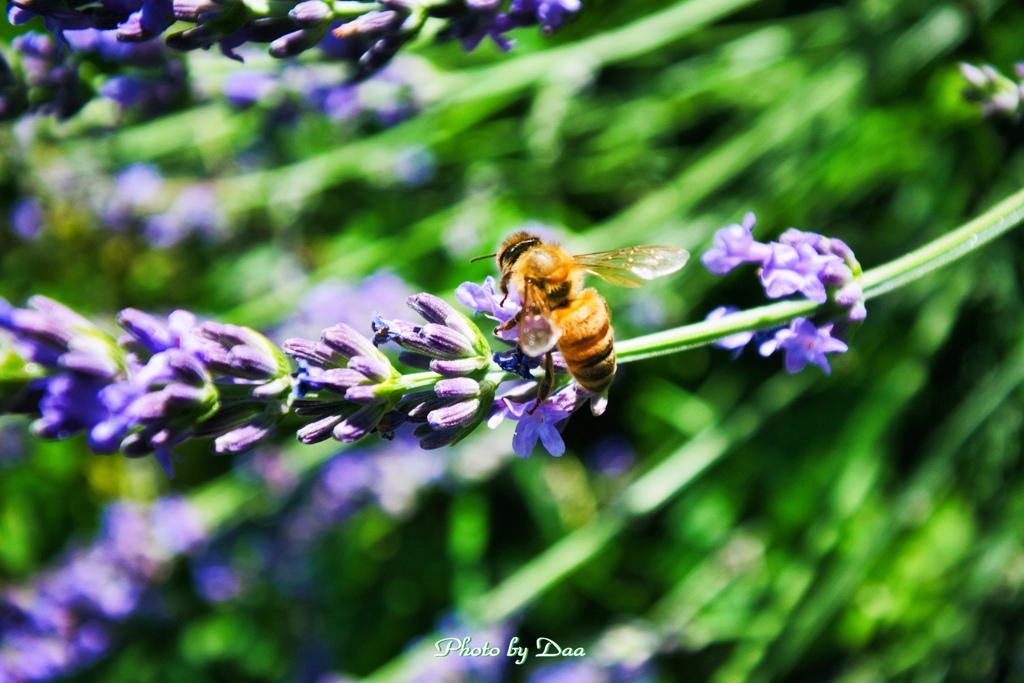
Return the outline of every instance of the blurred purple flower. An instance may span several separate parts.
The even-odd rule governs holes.
[[[743,349],[756,335],[752,332],[739,332],[719,339],[714,342],[714,346],[730,350],[736,350],[736,357],[741,353]],[[705,318],[706,322],[720,319],[730,314],[739,312],[739,308],[732,306],[720,306],[709,313]]]
[[[794,319],[789,327],[778,330],[773,338],[761,344],[759,351],[762,356],[767,356],[779,350],[785,351],[785,367],[788,372],[793,373],[800,371],[809,363],[820,366],[827,375],[832,372],[825,353],[842,353],[848,350],[847,344],[831,336],[833,324],[826,324],[819,328],[805,318],[799,317]]]
[[[35,197],[24,197],[15,202],[11,210],[10,218],[12,227],[15,233],[24,239],[35,239],[40,234],[43,223],[43,211],[40,203]]]
[[[0,674],[7,674],[5,681],[47,680],[66,676],[91,663],[110,647],[109,629],[112,624],[124,621],[136,611],[148,586],[166,573],[175,554],[184,548],[176,537],[168,545],[166,536],[156,530],[160,523],[166,524],[172,515],[178,521],[198,514],[185,501],[168,499],[148,509],[133,503],[116,503],[104,510],[100,532],[91,545],[69,551],[56,566],[38,576],[29,584],[8,587],[0,597],[0,612],[5,615],[0,634]]]
[[[238,70],[232,72],[225,78],[222,88],[225,98],[233,105],[237,107],[248,107],[268,99],[278,88],[278,78],[273,74],[261,71]]]
[[[224,220],[214,186],[208,184],[191,184],[181,190],[169,209],[162,213],[151,216],[145,222],[144,233],[147,239],[154,247],[163,248],[171,247],[193,234],[197,234],[207,238],[216,237],[224,228]]]
[[[634,449],[626,438],[618,435],[604,437],[596,443],[591,452],[591,461],[596,469],[608,476],[615,477],[626,473],[635,465],[636,455]]]
[[[224,602],[237,596],[243,590],[239,575],[227,564],[208,561],[195,563],[192,568],[192,573],[194,584],[199,595],[209,602]]]

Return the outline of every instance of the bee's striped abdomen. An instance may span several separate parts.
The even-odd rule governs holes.
[[[605,301],[592,289],[587,289],[568,305],[553,312],[562,333],[558,346],[574,379],[585,389],[592,393],[599,393],[608,387],[614,375],[616,366],[610,315]]]

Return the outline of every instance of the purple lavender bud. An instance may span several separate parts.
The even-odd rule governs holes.
[[[458,311],[438,297],[427,293],[422,293],[410,297],[408,301],[409,306],[429,322],[448,326],[461,334],[469,340],[473,340],[479,338],[479,330]]]
[[[470,357],[477,355],[465,336],[448,327],[432,323],[421,326],[402,320],[387,321],[388,336],[405,349],[416,352],[436,358],[452,359]]]
[[[351,388],[360,385],[368,383],[368,379],[361,373],[355,370],[347,368],[341,368],[337,369],[331,369],[323,371],[316,379],[327,390],[340,395],[344,395]]]
[[[231,431],[215,440],[213,449],[216,454],[230,454],[241,453],[250,449],[273,434],[275,422],[272,418],[266,415],[260,415],[245,425]]]
[[[168,363],[175,373],[175,377],[181,381],[199,387],[206,385],[211,381],[210,375],[201,360],[194,355],[180,349],[173,348],[163,352]]]
[[[373,382],[378,383],[384,382],[390,379],[392,369],[389,363],[384,359],[376,355],[372,357],[362,356],[354,356],[349,361],[348,368],[364,375]]]
[[[129,415],[133,418],[143,422],[154,422],[172,416],[191,411],[202,406],[208,394],[202,389],[181,384],[171,384],[161,390],[144,394],[134,401],[128,409]]]
[[[381,402],[396,391],[395,387],[383,384],[364,384],[352,387],[345,392],[345,398],[352,402],[364,405]]]
[[[28,337],[51,346],[56,349],[66,350],[74,335],[74,330],[44,314],[40,312],[22,309],[14,309],[9,317],[9,324],[5,326],[18,335]]]
[[[436,395],[432,395],[409,407],[405,410],[406,420],[410,423],[417,424],[426,422],[430,413],[441,408],[451,405],[453,401],[449,399],[438,398]]]
[[[177,345],[177,339],[167,325],[154,316],[132,308],[127,308],[117,313],[117,323],[148,350],[154,353],[165,350]]]
[[[814,249],[819,254],[827,254],[831,253],[828,238],[816,233],[801,230],[790,227],[780,235],[778,242],[792,246],[807,245]]]
[[[429,356],[407,351],[401,351],[398,357],[398,361],[403,364],[410,367],[421,370],[433,370],[432,363],[437,362]],[[459,361],[449,361],[452,362],[461,362]],[[466,373],[457,373],[461,375]]]
[[[378,403],[364,406],[336,426],[332,433],[335,439],[342,442],[353,442],[363,437],[375,428],[387,411],[384,405]]]
[[[141,11],[130,14],[124,22],[118,24],[117,29],[117,36],[119,40],[127,42],[141,42],[152,38],[155,34],[146,30],[143,24]]]
[[[319,443],[331,437],[333,429],[345,418],[340,415],[329,415],[309,423],[298,429],[296,434],[298,439],[301,443],[308,444]]]
[[[441,398],[456,399],[462,399],[471,398],[479,395],[480,391],[480,385],[477,381],[467,378],[454,378],[441,380],[435,383],[434,390],[437,396]]]
[[[108,356],[84,350],[71,350],[61,356],[58,363],[63,367],[75,371],[101,378],[112,378],[120,369],[116,362]]]
[[[342,323],[324,330],[320,336],[323,342],[346,358],[358,356],[374,357],[379,353],[371,341],[348,325]]]
[[[443,325],[447,324],[447,320],[455,316],[456,312],[451,306],[438,297],[434,295],[426,293],[421,293],[410,297],[407,302],[410,307],[428,322]]]
[[[269,47],[269,52],[273,57],[284,59],[294,57],[315,46],[327,34],[327,24],[320,24],[294,31],[272,41]]]
[[[225,6],[224,4],[215,0],[173,0],[172,5],[172,12],[175,19],[196,24],[211,20],[216,18]]]
[[[335,28],[332,32],[335,37],[344,39],[359,36],[375,36],[380,35],[396,26],[402,19],[399,13],[389,10],[368,12]]]
[[[321,0],[307,0],[298,4],[289,11],[289,17],[299,26],[304,27],[313,26],[322,23],[334,15],[330,6]]]
[[[826,375],[832,372],[825,353],[842,353],[848,350],[848,346],[843,342],[831,336],[833,325],[828,324],[818,328],[805,318],[799,317],[794,319],[789,327],[779,330],[773,338],[761,344],[759,351],[765,358],[780,349],[786,352],[784,366],[788,372],[793,373],[800,371],[809,363],[817,365],[822,368]]]
[[[481,404],[480,399],[473,399],[460,402],[431,411],[427,416],[427,420],[430,426],[438,430],[445,430],[454,428],[468,421],[478,414]]]
[[[702,263],[715,275],[724,275],[742,263],[761,263],[767,260],[770,255],[770,247],[766,244],[757,242],[753,239],[752,232],[756,220],[753,213],[749,212],[744,215],[742,224],[732,224],[717,231],[713,238],[714,247],[703,254],[701,258]]]
[[[267,345],[264,337],[249,328],[212,321],[205,321],[198,326],[200,334],[227,347],[243,345],[258,346]]]
[[[253,399],[260,401],[271,401],[278,403],[283,400],[287,401],[287,397],[293,394],[293,383],[291,377],[287,375],[283,375],[269,381],[253,385],[250,385],[244,381],[241,383],[251,386],[251,395]]]
[[[448,377],[455,377],[468,375],[488,367],[490,362],[485,358],[475,357],[476,358],[452,359],[435,359],[430,361],[429,365],[429,369],[441,375]]]
[[[859,283],[855,282],[850,282],[836,293],[834,299],[836,304],[842,307],[850,307],[863,298],[863,291]]]
[[[983,65],[980,69],[971,65],[963,63],[960,67],[962,75],[968,82],[969,86],[964,94],[965,98],[981,105],[983,112],[986,116],[996,113],[1012,114],[1018,109],[1021,99],[1021,92],[1018,84],[1001,74],[995,69],[989,65]]]
[[[279,375],[280,369],[277,359],[260,350],[251,346],[243,346],[239,345],[232,348],[229,353],[231,364],[232,372],[227,374],[249,379],[270,379]]]
[[[819,277],[823,284],[830,287],[840,287],[851,281],[853,277],[851,269],[847,266],[845,262],[831,262],[824,265],[819,275]]]
[[[287,355],[298,361],[303,361],[318,367],[343,367],[347,362],[347,358],[340,354],[324,343],[300,338],[295,338],[284,341],[281,347]]]

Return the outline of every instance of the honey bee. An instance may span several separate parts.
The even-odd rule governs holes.
[[[497,333],[518,324],[518,343],[525,355],[536,358],[544,356],[545,376],[538,389],[538,406],[548,397],[554,384],[554,369],[551,352],[557,345],[575,382],[595,396],[607,389],[615,374],[616,360],[608,304],[594,288],[583,288],[585,274],[595,275],[612,284],[627,287],[639,287],[646,281],[672,273],[683,268],[690,254],[682,248],[661,246],[639,246],[603,252],[572,256],[560,247],[527,232],[518,232],[506,239],[497,253],[478,258],[496,257],[501,276],[500,289],[507,296],[511,288],[519,295],[522,306],[518,315],[498,328]]]

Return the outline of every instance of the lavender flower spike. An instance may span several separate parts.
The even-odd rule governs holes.
[[[715,275],[724,275],[743,263],[763,263],[770,257],[770,246],[753,240],[752,232],[756,219],[751,211],[744,215],[742,224],[732,224],[717,231],[713,238],[714,247],[703,254],[701,258],[703,264]]]
[[[320,343],[304,339],[290,339],[284,342],[285,353],[297,360],[300,368],[295,377],[297,414],[314,418],[297,432],[297,438],[304,443],[314,443],[332,436],[337,440],[345,442],[355,441],[378,429],[383,433],[391,430],[379,426],[402,395],[401,376],[383,353],[376,349],[372,342],[344,323],[323,330]],[[315,393],[316,397],[306,398],[306,393]]]
[[[765,358],[778,350],[785,351],[785,367],[788,372],[793,373],[800,371],[809,363],[820,366],[827,376],[832,372],[825,353],[842,353],[848,350],[848,345],[830,335],[833,327],[831,323],[818,328],[805,318],[799,317],[794,319],[789,327],[779,330],[773,338],[761,344],[759,351]]]

